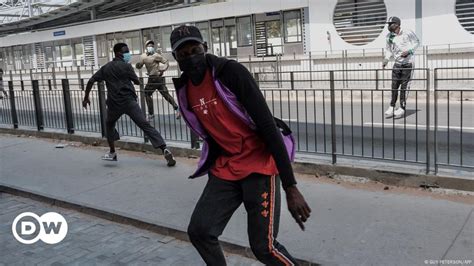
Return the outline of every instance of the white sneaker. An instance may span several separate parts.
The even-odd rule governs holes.
[[[107,153],[103,156],[102,157],[101,159],[103,160],[110,161],[117,161],[117,154],[115,153],[109,153],[111,152]]]
[[[396,119],[400,119],[400,118],[404,117],[405,113],[405,110],[402,108],[397,108],[399,109],[395,110],[394,115]]]
[[[388,118],[389,118],[393,117],[394,113],[394,107],[390,106],[389,106],[385,113],[385,117]]]

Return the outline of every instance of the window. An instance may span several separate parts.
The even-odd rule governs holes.
[[[464,29],[472,34],[474,34],[474,1],[472,0],[457,0],[456,3],[456,15],[460,23],[464,28]]]
[[[252,44],[252,28],[251,17],[250,16],[246,17],[237,18],[237,24],[238,46],[242,47],[243,46],[251,46]]]
[[[132,37],[129,43],[130,43],[131,47],[129,47],[131,54],[140,54],[141,50],[141,46],[140,39],[139,37]]]
[[[13,56],[12,47],[8,47],[5,49],[7,49],[6,51],[8,62],[9,65],[13,65],[14,58]]]
[[[209,45],[209,23],[207,22],[199,22],[201,23],[196,23],[196,26],[200,31],[204,41],[208,43]]]
[[[267,55],[272,55],[281,54],[283,53],[282,46],[282,37],[281,24],[280,20],[277,20],[273,21],[266,21],[265,24],[267,40]]]
[[[157,48],[161,48],[161,40],[159,30],[159,28],[149,28],[151,29],[147,29],[143,30],[143,44],[147,43],[145,42],[149,40],[150,40],[154,41],[156,49]]]
[[[23,59],[22,57],[23,64],[30,64],[31,54],[31,45],[24,45],[23,48]]]
[[[300,42],[302,41],[302,32],[301,17],[301,13],[298,9],[298,11],[290,11],[284,12],[284,20],[285,38],[285,42],[287,43]]]
[[[75,52],[76,66],[82,66],[84,62],[84,53],[83,44],[81,43],[76,43],[75,46]]]
[[[170,37],[172,30],[171,26],[166,26],[168,27],[162,27],[162,48],[163,52],[171,52],[172,50],[170,42]]]
[[[96,37],[98,50],[98,56],[102,58],[107,57],[108,52],[107,49],[107,42],[106,37],[105,35],[101,35]]]
[[[378,37],[385,27],[387,18],[387,12],[385,4],[383,0],[338,0],[334,11],[333,22],[337,32],[342,39],[348,43],[355,45],[364,45],[370,43]]]

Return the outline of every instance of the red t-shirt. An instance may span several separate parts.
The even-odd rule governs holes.
[[[222,179],[236,181],[244,178],[253,173],[258,173],[268,175],[273,175],[278,173],[275,163],[273,158],[260,137],[228,108],[225,103],[219,96],[215,87],[210,70],[208,70],[203,81],[200,85],[195,86],[189,80],[187,92],[189,106],[191,106],[192,110],[208,133],[224,150],[223,154],[216,160],[215,164],[211,169],[212,174]]]

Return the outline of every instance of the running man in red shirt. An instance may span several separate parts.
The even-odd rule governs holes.
[[[243,203],[248,214],[248,234],[251,248],[258,260],[267,265],[296,265],[296,261],[276,239],[278,232],[281,200],[280,195],[280,178],[287,197],[289,211],[303,230],[311,211],[304,198],[298,190],[290,161],[294,156],[294,142],[289,129],[282,121],[273,117],[255,81],[245,67],[235,61],[206,54],[207,48],[198,29],[193,26],[180,26],[173,31],[170,38],[174,56],[183,72],[181,77],[173,80],[176,87],[181,113],[188,126],[204,140],[201,158],[196,172],[190,178],[208,174],[209,180],[194,210],[188,229],[190,240],[208,265],[226,265],[225,258],[218,240],[229,220],[237,208]]]

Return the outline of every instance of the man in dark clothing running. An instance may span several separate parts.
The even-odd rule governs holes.
[[[159,132],[150,125],[137,102],[137,95],[134,87],[132,83],[139,85],[139,80],[130,64],[131,55],[128,46],[124,43],[117,43],[114,47],[115,58],[110,62],[100,68],[88,81],[85,94],[83,101],[83,107],[86,108],[90,104],[89,95],[94,83],[105,80],[107,88],[107,102],[106,131],[110,152],[104,155],[101,159],[106,160],[116,161],[117,159],[114,142],[120,139],[119,134],[115,128],[116,121],[125,113],[143,130],[145,134],[150,140],[154,148],[161,148],[168,166],[174,166],[176,163],[171,152],[166,148],[166,144]]]
[[[290,161],[294,155],[294,141],[287,126],[281,121],[273,117],[255,81],[244,66],[235,61],[206,54],[207,48],[198,29],[193,26],[180,26],[173,31],[170,38],[174,57],[183,73],[181,77],[173,80],[176,88],[182,117],[190,128],[203,139],[202,155],[196,172],[189,178],[194,178],[208,173],[209,177],[207,184],[194,210],[188,229],[189,238],[207,265],[225,265],[226,261],[218,240],[229,220],[237,208],[243,203],[247,212],[248,220],[248,235],[251,248],[258,260],[267,265],[296,265],[296,261],[276,239],[278,232],[281,200],[280,195],[280,178],[287,197],[289,211],[303,230],[311,211],[304,198],[298,190]],[[277,124],[284,130],[278,129]]]

